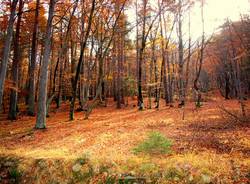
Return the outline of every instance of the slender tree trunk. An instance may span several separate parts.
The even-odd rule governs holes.
[[[61,104],[63,95],[63,84],[62,86],[63,80],[63,68],[67,68],[66,63],[67,63],[68,49],[67,51],[68,47],[69,35],[72,22],[72,17],[73,17],[76,10],[78,4],[78,0],[76,0],[73,10],[70,16],[70,17],[66,31],[65,37],[64,38],[63,32],[62,21],[61,24],[61,30],[60,39],[61,45],[59,53],[58,60],[56,66],[55,75],[56,76],[58,65],[59,64],[58,62],[61,61],[60,65],[59,76],[59,88],[57,96],[57,108],[59,108]],[[49,109],[52,102],[55,96],[56,96],[55,91],[54,89],[53,92],[47,101],[47,118],[49,115]],[[71,60],[74,61],[74,58]],[[74,52],[73,50],[72,52]],[[54,84],[55,86],[55,83]]]
[[[155,54],[155,40],[153,37],[153,42],[151,50],[152,54],[152,57],[150,63],[150,83],[148,92],[149,102],[149,109],[153,108],[152,107],[152,98],[151,100],[152,92],[152,88],[153,84],[152,86],[153,80],[153,66],[155,59],[156,61]],[[155,84],[154,86],[156,86]]]
[[[191,57],[191,22],[190,15],[191,11],[189,9],[189,24],[188,22],[189,34],[188,49],[188,56],[186,66],[186,73],[185,80],[186,78],[185,83],[185,101],[187,96],[188,91],[189,79],[189,73]]]
[[[168,36],[167,33],[167,23],[163,12],[162,17],[162,19],[160,14],[161,21],[163,21],[165,36],[165,40],[166,42],[164,50],[165,54],[164,55],[166,56],[165,63],[166,61],[166,66],[164,66],[168,69],[164,72],[166,73],[166,78],[165,80],[167,81],[165,85],[165,94],[167,94],[168,98],[169,99],[165,99],[167,105],[167,103],[169,103],[171,108],[172,106],[173,101],[172,88],[172,78],[170,66],[170,54],[168,50],[169,45],[169,41],[174,29],[174,26],[176,22],[176,16],[175,19],[170,30],[170,32]],[[159,6],[160,8],[160,3]]]
[[[196,100],[196,107],[200,107],[201,105],[201,92],[199,88],[198,83],[202,67],[203,63],[204,50],[205,46],[204,47],[205,43],[205,39],[204,26],[204,21],[203,4],[203,0],[201,2],[201,11],[202,27],[202,38],[200,52],[199,56],[200,56],[197,62],[199,62],[199,65],[198,70],[196,74],[196,77],[194,81],[194,88],[196,92],[197,97]]]
[[[63,35],[63,30],[62,23],[61,21],[61,25],[60,28],[61,26],[60,40],[61,44],[59,53],[59,57],[58,59],[62,62],[58,63],[60,68],[59,69],[59,84],[57,98],[57,108],[59,108],[61,104],[62,98],[62,83],[63,79],[62,81],[63,73],[63,62],[65,58],[66,52],[67,51],[65,51],[68,44],[68,38],[67,40],[69,31],[68,29],[67,32],[66,39],[66,43],[63,43],[64,40]],[[55,96],[55,92],[54,90],[52,96],[54,96]],[[53,97],[52,98],[51,102],[53,99]],[[69,27],[67,28],[69,29]]]
[[[91,28],[93,15],[94,14],[95,6],[95,0],[92,0],[92,5],[90,15],[89,17],[87,30],[85,35],[84,38],[85,39],[82,45],[81,50],[80,57],[78,62],[77,69],[74,81],[73,89],[72,94],[72,98],[70,108],[70,112],[69,117],[70,115],[70,120],[73,120],[74,118],[74,114],[75,104],[76,94],[77,86],[80,74],[82,64],[84,57],[84,51],[87,44],[87,42]]]
[[[89,98],[90,94],[90,84],[91,86],[90,82],[92,78],[92,73],[93,67],[90,67],[90,62],[92,65],[93,60],[93,56],[94,44],[94,40],[92,37],[91,46],[89,58],[89,61],[87,63],[88,70],[87,71],[87,75],[86,90],[86,95],[84,100],[85,102],[86,103]]]
[[[161,91],[163,80],[163,74],[164,70],[163,72],[164,62],[162,62],[161,64],[161,68],[160,71],[161,69],[160,76],[160,82],[157,96],[156,103],[156,107],[154,108],[159,109],[160,105]]]
[[[155,83],[156,85],[155,92],[155,102],[157,102],[158,96],[158,74],[157,61],[158,60],[154,59],[154,65],[155,77],[154,75],[155,79]]]
[[[166,63],[167,52],[166,53],[167,47],[166,49],[167,45],[166,47],[163,39],[162,39],[161,43],[162,51],[162,59],[163,75],[163,84],[164,88],[165,102],[167,106],[169,102],[169,100],[168,100],[169,98],[168,90],[167,79]],[[160,22],[160,29],[161,37],[163,38],[163,32],[162,17],[161,15],[159,16]]]
[[[7,69],[8,62],[9,58],[10,50],[11,45],[13,36],[13,27],[15,19],[15,13],[18,0],[13,0],[11,6],[11,12],[10,17],[8,23],[6,39],[4,43],[3,57],[1,65],[0,78],[0,112],[2,108],[3,95],[4,89],[4,85]]]
[[[124,1],[122,6],[121,7],[117,17],[112,28],[112,34],[107,44],[105,49],[103,48],[104,44],[103,40],[104,40],[103,36],[101,34],[100,46],[98,49],[96,56],[96,57],[99,62],[99,72],[97,84],[96,94],[92,104],[89,106],[85,114],[85,119],[88,119],[89,116],[92,111],[99,103],[102,99],[101,95],[102,93],[102,86],[104,78],[104,74],[103,70],[104,66],[104,60],[108,53],[109,49],[110,46],[114,38],[115,30],[117,26],[117,21],[118,21],[121,14],[124,9],[124,8],[126,1]]]
[[[113,59],[112,57],[113,62],[111,63],[113,63],[112,67],[113,71],[113,91],[114,101],[117,101],[117,89],[116,85],[117,87],[117,83],[116,79],[117,81],[116,77],[117,78],[116,74],[117,66],[117,55],[116,50],[117,52],[116,45],[116,44],[114,40],[113,47],[113,51],[112,55],[113,53]],[[115,40],[117,38],[113,39]]]
[[[102,90],[103,78],[104,73],[103,72],[103,66],[104,56],[100,55],[102,54],[97,54],[98,56],[97,55],[99,62],[99,73],[97,85],[96,94],[93,100],[93,102],[88,108],[85,114],[85,119],[89,119],[88,118],[94,108],[98,105],[102,98],[101,99],[102,94]]]
[[[50,97],[48,98],[47,103],[46,113],[46,117],[49,117],[50,108],[50,104],[51,104],[53,99],[55,95],[56,87],[56,78],[59,64],[60,60],[60,58],[58,57],[54,71],[53,76],[53,82],[52,93]],[[57,99],[57,106],[59,102],[58,103],[59,99]]]
[[[22,17],[23,1],[21,0],[19,0],[18,21],[17,19],[17,21],[15,38],[14,43],[14,56],[12,66],[12,77],[13,85],[14,89],[11,90],[10,99],[9,112],[8,117],[10,120],[14,120],[17,119],[17,114],[18,96],[18,87],[19,69],[19,62],[21,58],[20,57],[20,50],[19,46],[20,34],[21,21]]]
[[[230,92],[229,81],[229,76],[228,78],[227,74],[225,74],[225,99],[227,100],[231,99],[229,97]]]
[[[173,84],[172,86],[173,81],[173,77],[171,73],[171,68],[170,67],[171,61],[169,58],[167,61],[168,75],[168,85],[169,83],[168,87],[169,89],[168,90],[169,94],[169,98],[170,106],[172,106],[173,100],[173,92],[172,88]],[[173,60],[172,56],[171,59]]]
[[[122,36],[122,43],[121,41],[122,47],[122,56],[121,60],[122,58],[121,65],[121,103],[125,105],[125,97],[124,99],[125,94],[124,87],[123,88],[124,78],[124,68],[126,67],[124,67],[126,59],[124,58],[126,57],[125,50],[124,45],[125,47],[125,33],[124,33],[125,31],[124,26],[125,22],[123,22],[123,26],[122,28],[123,32],[121,38]]]
[[[188,92],[189,76],[189,66],[191,58],[191,23],[190,14],[191,12],[189,8],[189,20],[188,24],[189,34],[188,52],[188,56],[186,66],[185,81],[184,101],[186,102],[187,92]],[[184,104],[182,119],[183,121],[185,118],[185,106]]]
[[[166,60],[168,60],[168,54],[166,54],[168,53],[164,54],[165,59],[163,60],[165,60],[163,66],[164,66],[163,73],[163,81],[164,85],[165,103],[167,106],[169,103],[169,97],[168,84],[167,75],[166,64]]]
[[[50,0],[49,9],[48,19],[47,24],[45,41],[44,46],[44,53],[43,60],[41,68],[40,79],[39,88],[38,107],[37,116],[35,128],[39,129],[43,129],[46,128],[46,112],[47,92],[47,88],[48,72],[48,68],[50,55],[51,47],[52,25],[52,22],[54,13],[54,9],[56,1],[54,0]]]
[[[118,39],[117,37],[118,45],[118,59],[117,57],[118,62],[117,73],[118,74],[117,77],[117,108],[120,109],[121,107],[122,95],[121,97],[122,83],[121,79],[122,81],[122,75],[121,77],[122,73],[121,74],[122,70],[122,62],[123,58],[121,57],[123,57],[122,52],[123,54],[122,48],[123,50],[122,45],[122,32],[121,34],[122,28],[122,23],[120,19],[118,22]],[[116,6],[118,6],[117,11],[119,11],[119,4]]]
[[[138,72],[138,92],[139,110],[143,110],[144,108],[143,98],[142,93],[142,69],[143,55],[146,44],[147,43],[145,43],[147,39],[146,36],[146,18],[146,14],[147,0],[143,0],[143,24],[142,31],[141,44],[139,49]]]
[[[121,67],[122,63],[121,65],[122,59],[121,50],[120,39],[122,38],[118,38],[119,42],[118,51],[118,65],[117,69],[118,73],[117,80],[117,108],[120,109],[121,107]]]
[[[178,21],[179,25],[178,26],[179,45],[179,73],[179,96],[180,100],[179,107],[181,107],[185,104],[184,97],[184,86],[183,69],[184,62],[183,55],[183,46],[182,23],[182,0],[179,0],[179,4]]]
[[[239,65],[241,65],[237,62],[235,63],[236,65],[237,81],[237,86],[239,93],[239,100],[242,113],[242,116],[245,118],[247,114],[246,113],[246,108],[245,108],[246,106],[244,102],[243,96],[243,92],[242,90],[240,78],[241,74],[240,67]]]
[[[118,43],[117,48],[117,87],[117,108],[120,110],[122,102],[124,105],[124,99],[123,95],[122,82],[123,79],[122,74],[124,58],[124,46],[123,48],[124,42],[124,26],[125,22],[124,19],[124,15],[120,16],[120,11],[121,5],[119,1],[117,1],[115,7],[116,5],[116,17],[118,20],[117,27],[117,31],[116,29],[117,34],[113,37],[115,37],[113,41]]]
[[[44,49],[43,45],[41,43],[41,50],[39,58],[38,74],[37,77],[38,75],[37,82],[37,83],[35,91],[35,102],[39,101],[38,100],[38,89],[39,91],[38,87],[39,89],[40,78],[39,78],[41,71],[42,60]]]
[[[166,60],[168,60],[168,50],[167,52],[168,47],[168,43],[169,41],[166,35],[165,42],[166,42],[165,44],[163,38],[161,41],[162,59],[163,75],[164,96],[165,94],[165,104],[168,105],[169,103],[169,98],[168,85],[166,64]],[[163,31],[163,26],[164,24],[165,35],[166,33],[166,23],[163,19],[162,21],[162,15],[164,20],[164,14],[159,16],[160,27],[160,31],[161,37],[164,38]],[[158,5],[160,9],[160,3],[158,0]]]
[[[37,48],[37,38],[38,26],[39,18],[38,20],[39,14],[39,10],[40,0],[36,0],[36,1],[35,20],[33,30],[32,42],[31,55],[31,61],[29,71],[29,76],[28,91],[29,95],[28,96],[28,115],[33,116],[35,115],[35,88],[36,90],[35,83],[35,70],[36,66]]]
[[[140,47],[139,56],[139,69],[138,73],[139,71],[138,75],[139,73],[138,88],[138,94],[139,106],[139,110],[143,110],[144,108],[143,98],[142,93],[142,66],[143,54],[143,50],[145,49],[141,48]]]
[[[139,27],[138,8],[138,1],[136,0],[135,4],[136,8],[135,12],[136,14],[136,78],[139,83],[139,30],[138,25]],[[139,107],[139,95],[137,95],[137,104]]]

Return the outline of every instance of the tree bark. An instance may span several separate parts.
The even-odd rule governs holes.
[[[179,78],[179,96],[180,100],[179,107],[183,106],[185,104],[184,97],[184,88],[183,71],[184,60],[183,57],[183,46],[182,23],[182,0],[179,0],[179,4],[178,21],[178,28],[179,44],[179,48],[178,46],[179,52],[179,72],[178,70]]]
[[[144,108],[143,98],[142,93],[142,69],[143,55],[146,44],[147,43],[145,43],[147,39],[146,35],[145,31],[146,33],[146,14],[147,0],[143,0],[143,20],[142,24],[143,24],[142,30],[141,43],[139,50],[138,67],[138,102],[139,110],[143,110]]]
[[[39,12],[40,0],[36,0],[36,1],[35,20],[33,30],[32,42],[31,55],[31,62],[29,72],[29,84],[28,93],[29,91],[28,100],[28,115],[33,116],[35,115],[35,77],[36,60],[37,52],[37,36],[39,19]]]
[[[4,87],[4,85],[6,75],[8,62],[9,58],[10,50],[11,45],[13,36],[13,27],[15,19],[15,13],[18,0],[13,0],[11,6],[11,12],[10,17],[8,23],[6,39],[4,43],[3,57],[1,65],[0,78],[0,112],[2,108],[3,97]]]
[[[73,85],[72,98],[70,106],[70,111],[69,116],[70,120],[74,120],[74,115],[75,103],[77,87],[78,82],[80,74],[81,68],[83,62],[84,56],[84,51],[87,44],[87,41],[90,33],[92,22],[92,20],[95,8],[95,0],[92,0],[92,5],[90,15],[89,17],[87,30],[85,35],[84,38],[85,39],[82,45],[79,59],[77,67],[77,69]]]
[[[13,87],[14,87],[11,91],[10,97],[10,101],[9,110],[8,119],[12,120],[16,120],[17,119],[18,93],[18,87],[19,69],[19,62],[21,58],[20,57],[20,47],[19,43],[20,37],[20,32],[21,22],[22,16],[23,2],[24,1],[20,0],[19,1],[18,19],[17,21],[15,38],[14,43],[14,56],[12,66],[12,77]]]
[[[35,128],[39,129],[43,129],[46,128],[46,110],[47,94],[47,90],[48,72],[48,68],[50,56],[51,48],[52,25],[52,23],[54,12],[55,5],[56,1],[54,0],[50,0],[49,8],[48,21],[47,20],[46,34],[44,46],[44,52],[43,61],[41,66],[40,79],[39,88],[38,107],[36,123]]]
[[[168,86],[167,83],[167,78],[166,61],[167,53],[166,49],[167,51],[167,44],[165,44],[163,38],[161,42],[162,55],[162,59],[163,75],[163,84],[164,88],[165,102],[167,106],[169,102]],[[160,24],[160,32],[162,39],[163,37],[163,28],[162,21],[162,17],[160,14],[159,18]],[[166,40],[167,42],[169,41],[167,40]]]
[[[202,67],[203,63],[203,59],[205,46],[204,47],[205,43],[205,39],[204,26],[204,20],[203,5],[203,3],[204,5],[203,0],[201,2],[201,11],[202,27],[202,38],[200,52],[198,59],[198,61],[197,61],[199,65],[194,82],[194,88],[197,96],[196,101],[196,107],[200,107],[201,105],[201,92],[199,88],[198,83]]]

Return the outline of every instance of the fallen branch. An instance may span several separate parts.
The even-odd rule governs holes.
[[[247,121],[241,118],[229,111],[222,105],[218,105],[218,108],[222,110],[222,111],[226,113],[237,120],[243,123],[244,123]]]

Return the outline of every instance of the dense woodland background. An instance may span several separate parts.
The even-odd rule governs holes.
[[[249,147],[220,147],[218,142],[214,141],[215,135],[222,136],[218,131],[233,127],[227,136],[240,140],[237,136],[243,135],[248,142],[249,122],[250,66],[250,16],[242,13],[238,21],[232,21],[228,19],[211,34],[205,31],[206,20],[204,17],[208,0],[157,0],[153,1],[145,0],[0,0],[0,123],[2,143],[6,146],[0,153],[6,152],[8,141],[20,141],[29,134],[22,132],[21,137],[7,137],[18,134],[12,132],[21,130],[20,128],[34,127],[39,130],[47,128],[46,119],[51,123],[49,129],[53,129],[55,122],[63,121],[76,122],[81,126],[85,122],[98,135],[100,134],[94,130],[101,124],[96,124],[102,117],[114,122],[122,120],[113,119],[122,117],[125,123],[130,117],[132,122],[137,122],[137,118],[151,118],[150,123],[144,126],[150,129],[155,128],[163,131],[168,127],[168,134],[179,143],[175,149],[180,154],[184,153],[188,145],[195,144],[192,150],[200,144],[204,147],[214,149],[221,154],[231,154],[232,150],[238,150],[243,158],[249,157]],[[201,24],[195,29],[200,30],[200,35],[192,36],[191,29],[195,25],[191,17],[192,8],[198,5],[199,9],[197,15]],[[195,123],[184,129],[178,128],[174,130],[158,117],[171,118],[179,126],[178,122]],[[49,143],[48,137],[60,142],[60,136],[53,133],[37,132],[40,141]],[[226,122],[225,115],[241,124],[226,125],[221,128],[210,126],[207,121],[214,123],[220,122],[220,127]],[[72,131],[64,136],[71,135],[74,130],[77,135],[79,130],[73,125],[68,125]],[[127,125],[126,133],[134,131],[129,127],[142,125],[134,123]],[[180,138],[188,144],[181,148]],[[124,111],[135,115],[123,117]],[[130,136],[144,134],[144,129]],[[238,179],[232,179],[227,182],[246,181]],[[122,124],[113,128],[120,131]],[[28,123],[24,123],[27,116],[31,118]],[[105,122],[102,130],[108,131]],[[235,168],[230,166],[231,171],[227,173],[234,172]],[[202,117],[212,118],[206,121]],[[158,120],[163,123],[155,125]],[[193,134],[187,132],[192,128]],[[64,121],[60,119],[60,115],[64,117]],[[32,145],[25,142],[24,146]],[[157,134],[151,134],[155,136],[161,137]],[[116,106],[111,109],[111,104]],[[248,178],[246,173],[243,178]],[[214,182],[220,183],[218,179]],[[193,137],[184,137],[188,135]]]
[[[86,1],[35,1],[18,0],[14,1],[1,1],[1,56],[0,101],[2,112],[8,112],[8,119],[17,119],[19,109],[25,105],[29,116],[37,114],[36,128],[45,128],[46,115],[49,116],[51,104],[55,101],[59,109],[62,101],[68,101],[70,105],[69,119],[74,120],[74,110],[84,110],[86,119],[96,105],[105,104],[106,99],[112,97],[117,101],[117,109],[128,103],[125,98],[137,96],[139,109],[145,109],[143,97],[148,97],[148,108],[160,108],[159,99],[164,97],[166,105],[170,105],[175,101],[179,101],[179,107],[184,106],[186,100],[196,101],[197,108],[204,97],[209,91],[218,89],[226,99],[239,98],[244,112],[244,99],[248,98],[250,88],[249,73],[249,15],[242,15],[240,20],[236,22],[226,21],[213,35],[205,35],[204,24],[204,1],[159,1],[154,3],[147,1]],[[190,28],[192,24],[190,17],[190,10],[195,3],[200,3],[200,13],[201,25],[196,29],[201,29],[201,33],[195,41],[190,35]],[[125,13],[125,9],[134,5],[134,15],[128,16],[136,16],[136,22],[132,23],[128,22],[128,17]],[[183,33],[183,21],[188,22],[189,32]],[[131,32],[136,32],[136,40],[131,40]]]

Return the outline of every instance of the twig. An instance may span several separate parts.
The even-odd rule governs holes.
[[[246,121],[236,115],[229,111],[222,105],[218,105],[218,108],[222,110],[224,112],[231,116],[237,120],[243,123],[247,122]]]

